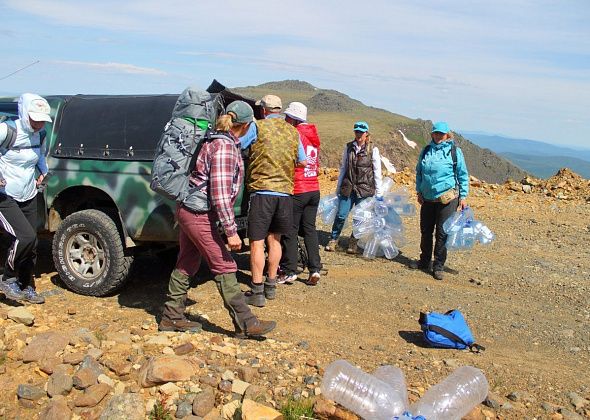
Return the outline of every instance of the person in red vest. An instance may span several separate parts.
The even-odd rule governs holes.
[[[286,283],[291,284],[297,279],[298,243],[298,233],[303,232],[304,241],[308,256],[308,266],[309,276],[306,284],[313,286],[317,284],[320,279],[321,260],[319,253],[319,244],[316,223],[317,212],[320,199],[320,192],[318,179],[320,139],[315,125],[307,122],[307,107],[299,102],[291,102],[285,111],[285,121],[297,128],[307,159],[307,164],[303,167],[295,167],[293,206],[293,226],[290,232],[283,237],[284,254],[281,263],[282,274],[276,281],[280,284]]]

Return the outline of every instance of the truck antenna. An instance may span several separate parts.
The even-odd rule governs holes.
[[[40,62],[41,61],[37,60],[33,62],[11,73],[5,76],[0,78],[0,80],[3,80],[15,74],[32,66]]]

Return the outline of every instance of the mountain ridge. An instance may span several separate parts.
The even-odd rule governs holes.
[[[248,97],[258,99],[267,94],[273,94],[280,97],[285,108],[291,101],[299,101],[308,106],[309,121],[317,126],[322,142],[320,156],[323,167],[338,167],[344,145],[354,138],[352,128],[355,121],[364,120],[369,123],[373,142],[378,146],[381,153],[385,156],[399,169],[415,167],[421,148],[430,141],[430,132],[432,128],[432,121],[418,118],[414,119],[383,109],[369,106],[341,92],[331,89],[318,88],[305,81],[295,80],[265,82],[257,86],[235,87],[230,90]],[[519,180],[528,175],[527,172],[490,150],[483,149],[460,134],[455,132],[456,143],[462,148],[470,174],[487,182],[500,183],[510,180]],[[413,149],[404,141],[403,136],[398,130],[402,131],[408,139],[419,146]]]

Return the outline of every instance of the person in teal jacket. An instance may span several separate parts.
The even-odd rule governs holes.
[[[435,279],[442,280],[444,275],[444,266],[447,256],[446,242],[447,236],[443,229],[443,223],[455,212],[467,207],[466,199],[469,191],[469,176],[463,153],[454,143],[450,130],[446,122],[436,122],[431,133],[432,141],[421,151],[416,168],[416,191],[421,208],[420,212],[421,250],[420,259],[412,263],[412,268],[426,270],[430,269],[433,252],[433,233],[435,233],[434,256],[434,261],[432,265],[432,272]]]

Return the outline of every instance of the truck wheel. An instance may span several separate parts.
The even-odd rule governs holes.
[[[91,209],[77,212],[70,215],[60,224],[53,239],[52,253],[55,266],[62,280],[70,290],[80,294],[94,296],[104,296],[121,287],[127,278],[132,260],[131,256],[125,256],[120,234],[113,220],[106,214],[100,211]]]

